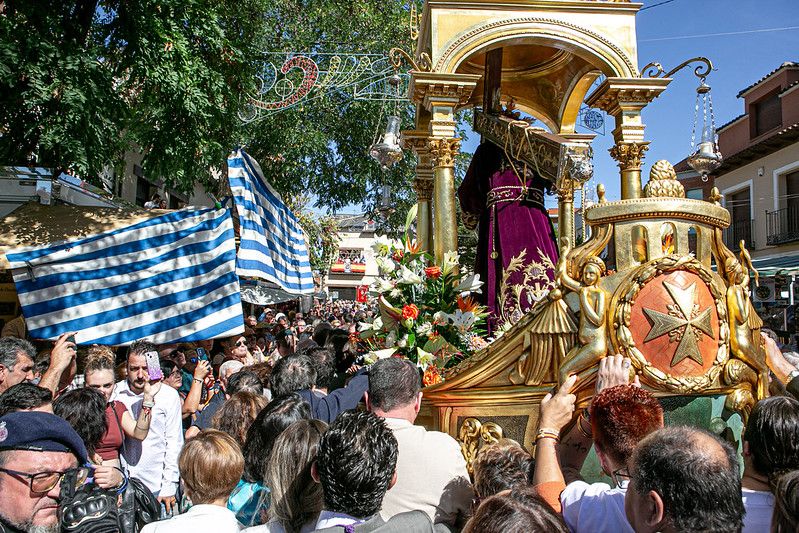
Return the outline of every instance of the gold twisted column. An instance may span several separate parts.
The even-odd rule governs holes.
[[[413,183],[413,187],[417,197],[417,203],[418,207],[417,216],[417,240],[423,251],[432,251],[433,247],[433,237],[432,214],[431,202],[433,194],[433,170],[428,168],[423,170],[417,167],[417,176]],[[428,171],[430,175],[426,176]]]
[[[417,197],[417,241],[423,251],[432,252],[433,248],[432,196],[433,186],[433,171],[429,149],[429,132],[425,130],[407,130],[402,132],[402,141],[405,149],[413,150],[417,158],[416,171],[413,187]],[[417,110],[417,115],[423,114],[423,110]]]
[[[434,235],[433,245],[436,262],[441,263],[446,252],[457,251],[457,224],[455,199],[454,172],[454,162],[459,149],[461,140],[457,138],[430,138],[429,143],[433,164]]]

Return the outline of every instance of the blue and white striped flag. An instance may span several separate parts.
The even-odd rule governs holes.
[[[273,282],[289,293],[296,294],[312,293],[314,288],[305,236],[296,217],[284,203],[278,193],[267,183],[257,162],[242,150],[238,150],[228,158],[229,180],[240,223],[240,246],[237,258],[237,272],[241,278],[251,277]]]
[[[229,209],[180,209],[127,227],[66,243],[12,250],[7,255],[29,333],[34,338],[53,339],[66,332],[77,331],[76,341],[81,344],[125,345],[139,339],[146,339],[158,344],[226,337],[243,331],[243,318],[238,277],[235,272],[235,244],[232,218]]]

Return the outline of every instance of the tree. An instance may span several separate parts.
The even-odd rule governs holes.
[[[211,169],[220,167],[234,143],[241,138],[238,116],[241,95],[254,89],[265,24],[264,14],[271,2],[264,0],[14,0],[6,2],[0,23],[0,161],[11,164],[20,163],[34,153],[40,165],[76,171],[88,179],[121,160],[126,150],[142,150],[144,172],[182,190],[191,190],[195,181],[209,181]]]

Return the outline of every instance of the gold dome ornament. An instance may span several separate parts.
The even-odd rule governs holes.
[[[672,165],[666,160],[658,160],[652,167],[650,171],[650,178],[644,190],[646,197],[660,197],[681,198],[685,198],[685,191],[683,186],[676,178],[676,174]]]

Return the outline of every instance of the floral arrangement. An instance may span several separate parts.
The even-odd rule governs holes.
[[[377,298],[380,314],[373,322],[360,324],[360,338],[368,352],[367,363],[391,356],[402,356],[412,361],[424,371],[424,385],[430,385],[442,380],[441,371],[456,364],[487,344],[484,340],[486,309],[476,303],[471,294],[479,291],[482,284],[478,275],[462,275],[458,273],[458,253],[447,252],[441,265],[434,264],[431,255],[420,251],[419,246],[406,237],[404,243],[380,235],[373,246],[380,274],[371,287],[372,294]]]

